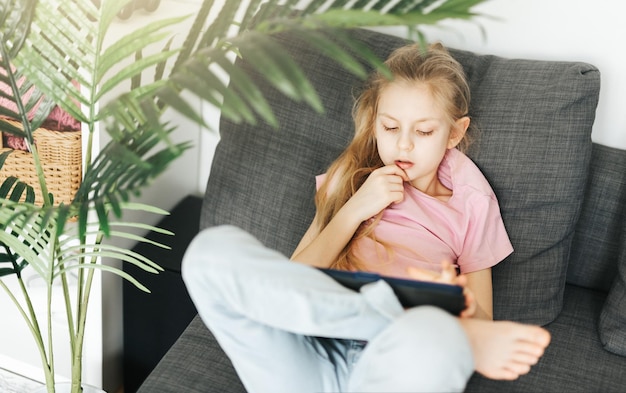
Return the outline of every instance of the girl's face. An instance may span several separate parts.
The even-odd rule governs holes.
[[[432,196],[437,196],[441,186],[437,177],[438,168],[447,150],[454,147],[460,142],[469,123],[469,118],[465,117],[458,120],[454,131],[426,85],[419,83],[414,83],[403,81],[394,81],[382,89],[379,97],[378,110],[376,115],[375,134],[379,155],[385,165],[396,165],[405,171],[411,184],[416,188],[425,193]]]

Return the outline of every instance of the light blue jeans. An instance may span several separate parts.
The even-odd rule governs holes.
[[[201,317],[231,360],[243,384],[250,393],[365,392],[445,392],[462,391],[473,372],[473,358],[467,337],[456,318],[438,308],[427,306],[404,310],[388,285],[383,280],[363,287],[360,293],[347,289],[317,269],[291,261],[283,255],[264,246],[247,232],[232,226],[221,226],[204,230],[192,241],[183,259],[182,274],[190,295]]]

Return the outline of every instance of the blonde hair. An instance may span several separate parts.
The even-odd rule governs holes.
[[[352,113],[355,126],[355,135],[350,144],[328,169],[326,180],[317,192],[315,201],[322,230],[341,208],[366,180],[370,173],[384,165],[379,156],[375,136],[375,122],[381,90],[394,81],[402,81],[419,83],[427,87],[442,110],[448,117],[451,127],[454,127],[456,120],[468,115],[470,98],[470,89],[461,66],[441,44],[433,44],[425,50],[416,43],[396,49],[385,62],[392,75],[391,79],[376,71],[369,79],[360,95],[356,99]],[[354,254],[352,246],[357,239],[368,236],[375,240],[373,229],[383,216],[380,212],[376,217],[363,223],[340,254],[332,267],[339,269],[358,269],[363,265]],[[469,143],[468,132],[458,146],[463,151]],[[387,255],[392,255],[392,249],[386,245]]]

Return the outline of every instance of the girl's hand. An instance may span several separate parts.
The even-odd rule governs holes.
[[[348,201],[344,206],[357,216],[360,222],[365,221],[374,216],[391,204],[401,202],[404,197],[404,187],[403,182],[408,180],[406,173],[401,169],[395,165],[389,165],[384,167],[377,169],[370,174],[364,183]]]
[[[426,281],[445,284],[454,285],[465,286],[466,282],[465,276],[461,275],[457,275],[455,268],[449,261],[443,261],[441,265],[442,269],[440,273],[432,270],[422,269],[415,267],[408,267],[407,271],[410,278],[415,280]]]
[[[469,287],[463,286],[463,291],[465,298],[465,303],[466,307],[460,314],[460,318],[470,318],[474,316],[476,312],[477,308],[477,304],[475,300],[475,296]]]
[[[404,196],[404,187],[403,182],[408,179],[406,173],[398,167],[394,165],[380,168],[372,172],[357,191],[343,206],[325,227],[320,230],[320,218],[317,214],[309,228],[298,245],[292,256],[292,260],[318,267],[327,268],[332,265],[363,222],[374,216],[392,203],[402,201]]]
[[[451,285],[457,285],[462,287],[465,300],[466,308],[461,312],[460,317],[465,318],[474,316],[477,307],[474,294],[467,286],[467,277],[464,275],[457,275],[455,268],[450,262],[444,261],[443,260],[441,273],[414,267],[408,267],[407,271],[410,278],[416,280],[433,282]]]

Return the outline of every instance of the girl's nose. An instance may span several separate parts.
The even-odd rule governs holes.
[[[399,139],[398,140],[398,148],[402,150],[409,151],[413,149],[414,145],[412,139],[407,135],[400,135]]]

